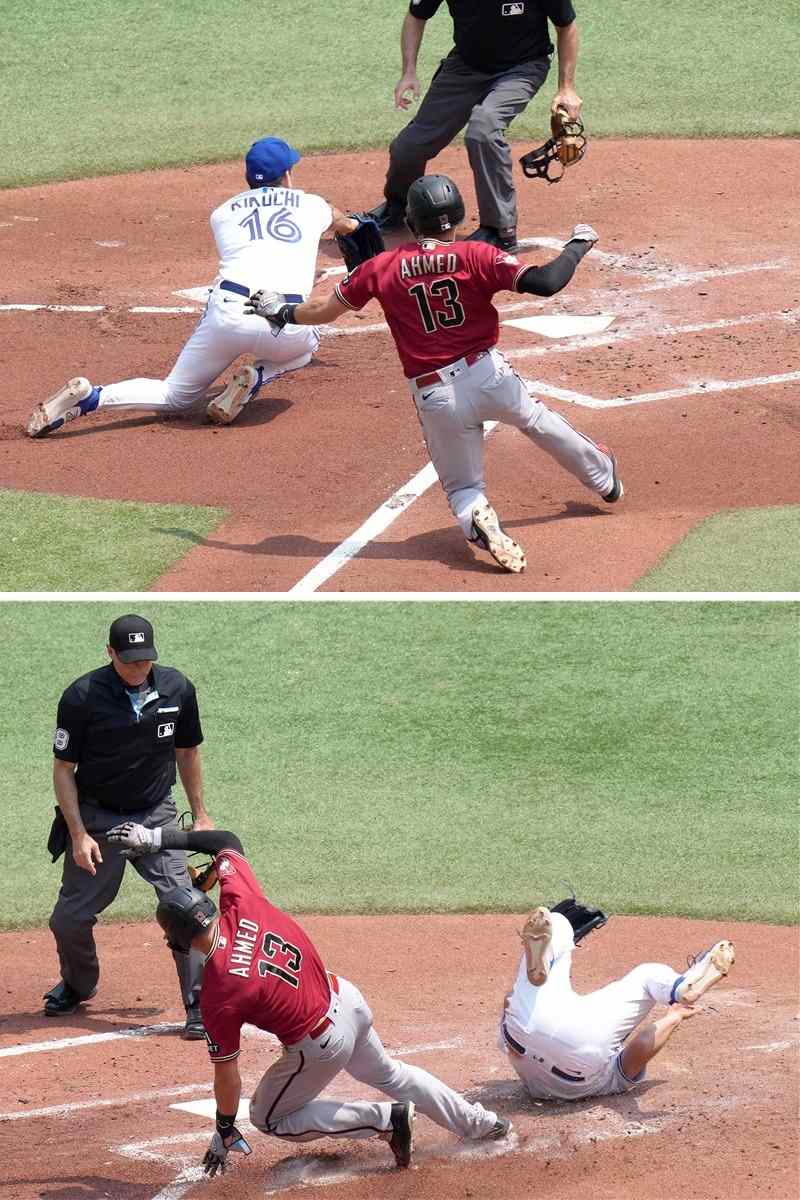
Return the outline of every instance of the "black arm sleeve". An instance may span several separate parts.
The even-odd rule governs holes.
[[[178,829],[162,829],[161,844],[163,849],[184,849],[209,853],[215,856],[221,852],[228,849],[244,854],[242,845],[238,837],[229,831],[215,829],[202,831],[186,831]]]
[[[542,296],[551,296],[562,290],[571,279],[579,262],[594,244],[588,241],[569,241],[558,257],[543,266],[534,266],[527,269],[516,284],[516,291],[524,293],[530,293]]]

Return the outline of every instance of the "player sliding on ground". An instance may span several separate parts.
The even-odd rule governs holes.
[[[241,1080],[238,1065],[242,1024],[246,1022],[277,1036],[284,1051],[260,1079],[250,1102],[250,1120],[259,1131],[285,1140],[303,1142],[326,1137],[379,1138],[387,1142],[399,1167],[410,1166],[415,1108],[451,1132],[470,1141],[498,1140],[510,1134],[511,1123],[461,1096],[428,1072],[388,1056],[373,1025],[370,1006],[353,983],[326,970],[318,951],[302,928],[288,915],[266,900],[234,833],[216,830],[197,832],[147,828],[128,821],[106,835],[133,856],[173,847],[213,853],[220,890],[219,912],[209,896],[193,888],[178,888],[162,895],[156,915],[172,951],[201,950],[206,957],[200,1001],[214,1073],[217,1128],[203,1162],[208,1176],[224,1170],[230,1150],[251,1151],[235,1124],[241,1096]],[[320,1093],[342,1071],[391,1097],[393,1102],[318,1099]]]
[[[373,297],[381,303],[417,409],[430,456],[455,517],[468,541],[484,548],[505,571],[520,572],[527,565],[524,550],[504,530],[486,495],[484,476],[484,421],[499,421],[518,429],[609,505],[621,499],[624,491],[611,450],[575,430],[569,422],[528,393],[525,384],[496,349],[500,322],[491,298],[500,289],[550,297],[565,287],[599,236],[589,225],[576,225],[561,253],[544,266],[527,266],[512,254],[482,241],[454,240],[465,215],[464,202],[454,182],[441,174],[416,179],[407,193],[406,222],[415,240],[362,261],[328,296],[293,305],[274,291],[254,293],[247,307],[279,329],[330,323],[347,311],[361,309]]]
[[[576,942],[606,921],[605,914],[572,901],[563,901],[552,910],[539,906],[528,919],[521,933],[524,948],[512,992],[506,997],[498,1041],[531,1096],[537,1099],[570,1100],[629,1091],[644,1078],[646,1066],[685,1020],[696,1013],[695,1003],[728,973],[735,960],[733,943],[723,939],[695,959],[682,975],[665,964],[645,963],[604,987],[582,996],[573,991],[570,978],[572,955]],[[668,1006],[666,1014],[641,1025],[656,1004]]]

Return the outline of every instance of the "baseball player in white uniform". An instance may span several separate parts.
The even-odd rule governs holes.
[[[574,1100],[629,1091],[645,1077],[646,1064],[660,1051],[684,1019],[699,1011],[693,1007],[705,992],[727,974],[735,960],[733,943],[723,939],[697,958],[683,975],[662,963],[643,963],[618,980],[583,996],[573,991],[570,975],[575,940],[586,933],[561,913],[540,906],[530,915],[521,934],[524,948],[513,989],[506,998],[497,1041],[532,1097],[537,1099]],[[669,1005],[667,1014],[637,1028],[656,1004]],[[566,902],[556,907],[577,907]]]
[[[211,215],[210,221],[220,260],[204,314],[167,377],[162,380],[140,378],[97,387],[84,377],[73,378],[34,410],[26,429],[31,438],[45,436],[76,418],[101,409],[145,409],[179,414],[206,405],[210,421],[229,425],[266,383],[285,373],[308,365],[320,342],[315,327],[294,327],[278,330],[245,314],[244,304],[251,292],[268,278],[271,288],[285,295],[287,302],[302,302],[313,288],[319,241],[324,234],[351,233],[359,223],[329,205],[323,198],[293,186],[292,169],[300,158],[299,152],[279,138],[265,137],[254,143],[244,159],[248,188],[225,201]],[[239,367],[221,394],[209,387],[234,360],[245,353],[253,356],[256,364]]]

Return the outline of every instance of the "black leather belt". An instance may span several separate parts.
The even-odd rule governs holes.
[[[526,1055],[526,1048],[509,1033],[505,1020],[501,1026],[503,1035],[507,1043],[517,1054]],[[559,1078],[569,1082],[581,1083],[585,1081],[585,1076],[568,1073],[553,1065],[550,1069],[551,1073]]]
[[[222,280],[218,285],[220,289],[232,292],[246,298],[250,297],[250,289],[233,281],[227,280]],[[301,294],[282,294],[286,303],[302,303],[304,298]]]

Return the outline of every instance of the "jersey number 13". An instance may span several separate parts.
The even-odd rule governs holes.
[[[409,293],[416,301],[424,329],[427,334],[434,334],[439,327],[448,328],[465,324],[465,312],[460,301],[458,285],[455,279],[446,276],[429,284],[419,283],[409,288]],[[440,302],[434,307],[436,301]]]

